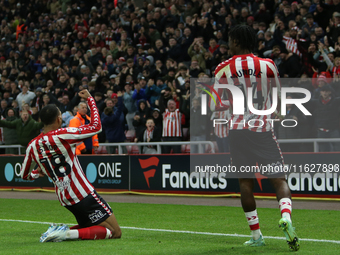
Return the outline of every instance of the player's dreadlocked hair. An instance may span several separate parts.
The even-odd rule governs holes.
[[[242,49],[247,49],[251,52],[253,51],[256,45],[256,36],[254,31],[250,26],[244,25],[235,25],[229,32],[229,36],[231,40],[235,40],[239,44]]]
[[[57,118],[59,114],[59,110],[57,106],[54,104],[48,104],[47,106],[43,107],[40,113],[40,118],[42,123],[46,126],[54,123]]]

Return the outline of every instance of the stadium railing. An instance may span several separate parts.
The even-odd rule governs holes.
[[[180,145],[198,145],[198,153],[203,153],[205,152],[203,144],[204,145],[210,145],[211,151],[211,153],[215,153],[214,145],[212,141],[179,141],[177,142],[142,142],[134,143],[136,142],[122,143],[101,143],[98,145],[103,146],[118,146],[118,154],[123,154],[123,146],[148,146],[152,145],[157,147],[157,154],[161,154],[161,146]]]
[[[211,153],[215,153],[214,144],[212,141],[180,141],[176,142],[137,142],[139,143],[132,142],[124,143],[126,142],[120,143],[99,143],[100,146],[118,146],[118,154],[123,154],[123,146],[147,146],[149,145],[156,146],[158,154],[161,154],[161,146],[168,145],[198,145],[198,153],[205,153],[204,145],[209,145],[211,149],[210,150]],[[306,139],[279,139],[277,140],[279,144],[288,143],[313,143],[313,152],[319,152],[319,143],[336,143],[334,142],[340,143],[340,138],[308,138]],[[20,145],[0,145],[0,149],[5,148],[18,148],[19,155],[23,155],[21,153],[25,147]]]
[[[118,146],[118,154],[122,154],[122,146],[135,146],[156,145],[157,147],[157,153],[161,155],[161,146],[164,145],[197,145],[199,146],[198,153],[204,153],[205,151],[203,145],[206,144],[210,145],[211,150],[210,151],[211,153],[215,153],[214,144],[210,141],[188,141],[186,142],[153,142],[149,143],[145,142],[132,143],[100,143],[100,145],[105,146]],[[277,140],[279,144],[288,143],[297,143],[295,144],[304,143],[313,143],[313,151],[315,152],[319,152],[319,143],[339,142],[340,144],[340,138],[310,138],[306,139],[279,139]]]
[[[0,145],[0,149],[5,148],[17,148],[18,150],[19,155],[21,155],[21,151],[24,150],[25,147],[20,145]]]
[[[328,143],[333,142],[331,143],[340,142],[340,138],[306,138],[304,139],[279,139],[277,140],[279,144],[288,143],[313,143],[313,151],[315,152],[319,152],[319,143],[323,143],[327,142]]]

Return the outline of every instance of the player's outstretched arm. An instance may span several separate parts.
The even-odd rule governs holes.
[[[17,122],[21,122],[21,120],[19,119],[13,121],[1,120],[0,121],[0,127],[6,127],[11,129],[15,129],[17,126]]]
[[[86,99],[91,111],[91,120],[89,124],[81,127],[79,128],[66,128],[60,129],[56,131],[59,137],[69,142],[70,143],[76,143],[85,139],[91,137],[96,134],[101,132],[102,128],[99,114],[95,101],[91,95],[88,90],[83,90],[79,92],[79,96],[82,98]]]

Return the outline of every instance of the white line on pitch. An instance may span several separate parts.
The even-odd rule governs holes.
[[[139,230],[146,231],[168,232],[173,233],[183,233],[190,234],[205,235],[218,236],[239,237],[251,237],[250,235],[234,234],[217,233],[207,232],[186,231],[180,230],[158,229],[145,228],[131,227],[120,227],[123,229]],[[46,222],[32,221],[24,220],[4,219],[0,219],[0,221],[11,222],[33,223],[34,224],[50,224],[53,222]],[[333,243],[340,244],[340,241],[336,240],[315,239],[301,238],[300,237],[300,241],[320,242],[329,243]],[[272,239],[285,240],[285,238],[283,237],[269,236],[263,236],[267,239]],[[74,223],[65,223],[63,224],[71,225],[77,225]],[[62,224],[63,223],[56,223],[58,224]]]

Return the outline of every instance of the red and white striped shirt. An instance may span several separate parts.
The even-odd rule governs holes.
[[[335,66],[332,68],[332,72],[333,78],[338,78],[338,77],[340,74],[340,66]]]
[[[30,167],[33,159],[37,163],[43,172],[51,178],[55,186],[56,193],[62,206],[73,205],[79,202],[95,189],[87,179],[76,156],[76,144],[100,132],[101,132],[101,126],[100,117],[94,99],[91,97],[86,100],[91,110],[91,121],[90,123],[79,128],[63,128],[45,133],[47,134],[42,133],[30,142],[26,151],[26,155],[21,170],[21,177],[24,179],[35,179],[30,173]]]
[[[5,140],[4,135],[4,131],[2,126],[0,129],[0,142],[4,142]],[[5,118],[1,115],[0,119],[3,120],[5,120]]]
[[[230,118],[230,103],[228,99],[227,93],[225,89],[219,88],[220,89],[215,89],[215,90],[219,96],[218,98],[216,94],[212,92],[212,97],[216,100],[212,100],[211,96],[209,99],[209,105],[212,112],[214,112],[212,116],[212,119],[218,119],[229,120]],[[228,125],[224,124],[222,125],[215,125],[214,129],[214,133],[217,137],[222,138],[224,138],[228,136]],[[220,102],[219,98],[220,98],[222,102]]]
[[[257,57],[252,54],[245,54],[243,55],[236,55],[218,65],[215,71],[215,84],[233,84],[239,88],[244,92],[247,92],[247,88],[252,87],[252,100],[254,108],[260,110],[267,110],[271,108],[272,102],[272,88],[277,87],[278,96],[280,96],[281,85],[280,84],[278,71],[273,61],[269,59],[264,59]],[[272,122],[266,119],[270,119],[271,115],[256,115],[249,111],[247,104],[248,100],[248,94],[243,92],[244,96],[245,106],[244,115],[240,115],[232,114],[231,118],[229,121],[229,130],[238,129],[248,129],[257,132],[261,132],[270,131],[272,127]],[[232,109],[233,101],[232,94],[227,90],[231,107]],[[248,121],[251,121],[250,126]]]
[[[182,137],[181,125],[181,121],[182,115],[179,110],[179,109],[174,110],[176,111],[170,112],[167,108],[163,114],[163,129],[162,136],[165,137]]]
[[[298,49],[297,41],[294,39],[290,37],[283,36],[283,40],[281,40],[285,43],[287,50],[298,55],[300,57],[302,57],[302,54]],[[300,39],[300,41],[305,41],[304,39]]]
[[[215,125],[214,130],[214,134],[218,137],[220,138],[224,138],[228,136],[228,125]],[[230,111],[228,110],[224,111],[218,111],[214,112],[214,119],[222,119],[229,120],[230,118]]]

